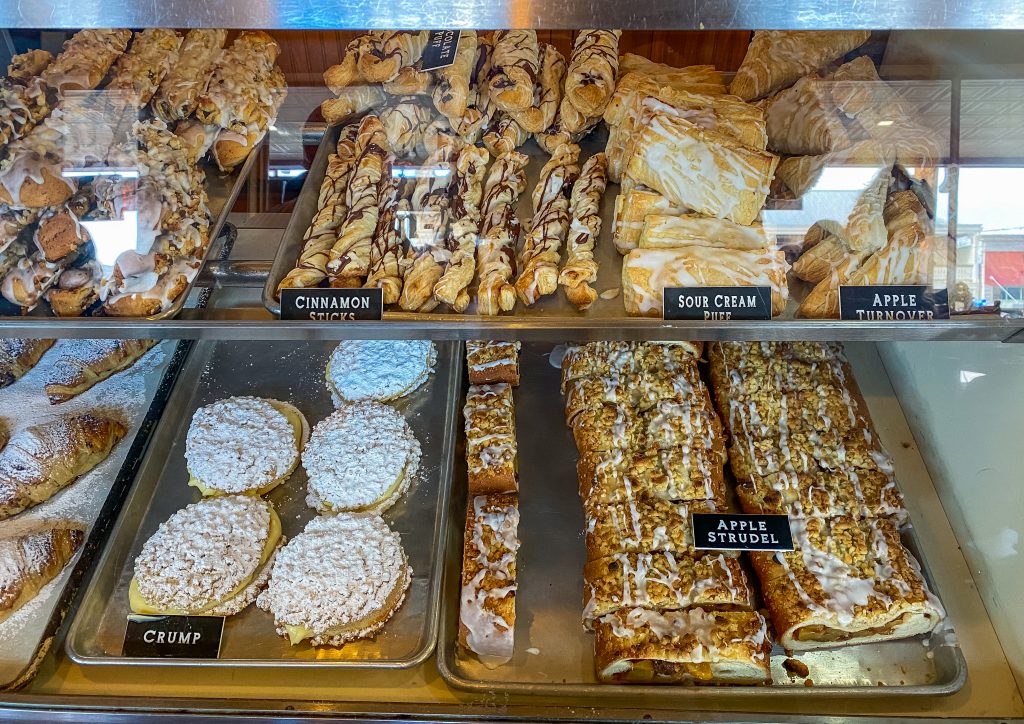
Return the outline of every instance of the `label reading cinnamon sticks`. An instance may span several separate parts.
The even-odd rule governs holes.
[[[767,286],[709,286],[705,287],[666,287],[663,292],[664,320],[704,320],[708,321],[731,320],[770,320],[772,311],[771,288]]]
[[[788,515],[757,515],[702,513],[694,513],[691,518],[694,545],[695,549],[714,550],[792,551],[794,548]]]
[[[934,289],[927,285],[890,285],[854,286],[840,285],[839,290],[840,319],[845,320],[870,321],[926,321],[949,318],[948,289]]]
[[[429,34],[428,41],[421,58],[421,70],[426,71],[435,70],[449,66],[454,63],[461,35],[461,30],[431,30]]]
[[[281,291],[281,319],[341,322],[361,320],[370,320],[381,321],[383,313],[383,290],[379,288],[286,288]]]
[[[149,615],[129,614],[123,644],[122,655],[127,657],[160,658],[215,659],[219,657],[225,618],[220,616],[199,616]]]

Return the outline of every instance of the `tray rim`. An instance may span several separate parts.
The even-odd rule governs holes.
[[[439,352],[437,370],[446,360],[449,368],[445,380],[436,375],[436,384],[446,384],[448,391],[445,406],[445,426],[441,442],[442,448],[433,538],[433,569],[427,587],[434,592],[428,598],[424,644],[410,656],[402,659],[356,660],[307,659],[300,660],[148,658],[84,654],[76,649],[75,644],[85,625],[83,613],[86,601],[98,594],[99,576],[93,575],[84,591],[82,602],[75,611],[64,641],[64,652],[74,663],[85,666],[166,667],[191,667],[285,669],[320,668],[353,669],[410,669],[425,662],[436,650],[440,628],[446,548],[441,543],[447,536],[458,408],[463,355],[461,342],[447,342],[448,353]],[[132,498],[139,490],[136,483],[142,471],[152,464],[155,446],[150,445],[144,458],[138,466],[131,490],[95,564],[94,573],[111,564],[115,538],[121,534],[121,528],[130,525],[126,518],[132,507]],[[223,341],[211,340],[196,345],[178,377],[189,379],[184,373],[199,370],[209,361],[209,353],[204,351]],[[179,423],[162,417],[151,437],[151,441],[164,436],[174,437]],[[195,388],[191,385],[176,386],[167,400],[167,405],[180,401],[183,406]],[[158,492],[159,479],[152,486],[154,495]],[[131,533],[133,543],[137,534]]]

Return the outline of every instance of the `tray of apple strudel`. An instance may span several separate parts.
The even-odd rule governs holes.
[[[798,692],[802,695],[878,695],[881,686],[895,694],[949,694],[963,686],[967,667],[916,538],[894,469],[841,348],[835,344],[599,342],[553,349],[548,345],[523,345],[515,375],[495,375],[495,355],[469,362],[470,385],[465,404],[465,457],[455,489],[438,663],[445,680],[460,689],[562,696],[713,696],[714,685],[730,687],[728,695]],[[695,548],[692,515],[721,512],[786,515],[794,549],[764,552]]]
[[[0,275],[0,315],[110,316],[166,318],[180,311],[212,245],[217,238],[287,92],[283,73],[275,63],[280,48],[266,32],[245,32],[229,43],[226,29],[194,29],[183,35],[172,29],[150,28],[134,32],[127,29],[87,29],[74,34],[56,56],[38,49],[15,57],[0,84]]]
[[[410,667],[428,657],[436,643],[443,549],[440,543],[447,517],[460,360],[459,344],[424,341],[349,341],[341,343],[198,343],[183,372],[193,384],[178,386],[158,427],[135,484],[68,633],[67,652],[75,662],[94,665]],[[150,621],[171,617],[222,617],[223,630],[216,658],[204,658],[198,650],[163,659],[167,652],[130,650],[125,643],[128,616]]]
[[[28,682],[49,649],[85,571],[93,561],[111,525],[166,398],[184,353],[176,342],[140,340],[77,340],[1,339],[0,344],[0,688],[15,688]]]
[[[665,287],[759,287],[767,290],[761,313],[769,317],[839,318],[839,286],[932,284],[935,279],[934,191],[918,177],[943,159],[949,120],[918,112],[896,83],[883,82],[866,48],[867,32],[757,32],[734,78],[709,65],[674,68],[630,53],[619,54],[617,30],[580,30],[567,56],[527,31],[461,32],[455,64],[437,71],[421,70],[425,32],[375,32],[352,41],[341,63],[323,73],[327,85],[337,96],[321,106],[329,126],[305,182],[263,293],[266,307],[277,314],[285,288],[382,288],[386,318],[413,320],[430,314],[450,322],[506,315],[522,319],[662,317]],[[845,184],[839,193],[821,180],[839,166]]]

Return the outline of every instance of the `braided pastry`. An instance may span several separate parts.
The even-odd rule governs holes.
[[[567,243],[567,258],[558,279],[564,289],[567,297],[580,311],[587,308],[597,299],[597,292],[589,285],[597,279],[598,264],[594,257],[594,246],[601,230],[600,203],[607,185],[607,159],[604,153],[597,153],[584,163],[579,178],[573,186],[570,203],[571,221]]]

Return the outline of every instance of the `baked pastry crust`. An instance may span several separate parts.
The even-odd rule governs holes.
[[[50,339],[37,339],[5,338],[0,340],[0,388],[9,386],[19,379],[36,365],[44,353],[51,348],[56,340]]]
[[[604,405],[586,409],[574,418],[571,425],[577,448],[581,454],[619,449],[626,450],[657,450],[702,448],[725,460],[724,438],[720,421],[709,405],[670,402],[664,401],[645,411],[637,412],[626,406]]]
[[[189,117],[195,109],[200,94],[205,86],[226,41],[227,31],[223,29],[197,28],[189,31],[181,44],[177,59],[161,82],[151,105],[157,117],[169,124]]]
[[[469,380],[471,385],[482,385],[500,383],[506,383],[514,387],[519,386],[520,376],[518,359],[521,346],[519,341],[509,342],[482,340],[468,340],[466,344],[466,360]]]
[[[612,233],[612,241],[617,251],[622,255],[638,246],[646,218],[651,215],[660,215],[673,216],[686,213],[688,209],[676,205],[660,193],[644,188],[632,188],[621,192],[615,197]]]
[[[515,415],[511,385],[504,383],[487,385],[471,385],[467,394],[464,408],[469,494],[517,492],[518,488],[518,469]]]
[[[639,411],[647,410],[661,402],[673,402],[677,404],[704,407],[707,399],[706,391],[695,364],[685,364],[675,367],[670,359],[668,364],[661,366],[657,364],[640,367],[645,374],[630,376],[596,377],[590,376],[567,380],[564,385],[566,422],[571,424],[576,415],[587,409],[607,404],[624,405]],[[663,370],[669,370],[669,375],[658,375]]]
[[[125,340],[67,340],[58,350],[59,356],[50,369],[44,388],[51,404],[59,404],[81,394],[111,376],[130,367],[156,344],[156,340],[129,339]]]
[[[436,74],[437,82],[432,93],[433,102],[436,109],[454,123],[465,114],[471,100],[470,93],[477,56],[478,40],[477,31],[462,29],[454,62],[449,66],[438,70]]]
[[[85,529],[80,523],[69,521],[52,521],[41,527],[10,537],[0,538],[0,623],[5,620],[22,606],[35,597],[45,585],[55,578],[75,555],[85,539]]]
[[[492,63],[488,83],[490,96],[499,109],[508,112],[521,111],[531,106],[534,100],[534,86],[538,82],[540,69],[540,54],[536,31],[532,30],[507,30],[498,32],[495,41]]]
[[[60,95],[69,90],[92,90],[99,85],[117,58],[125,51],[132,35],[131,31],[126,29],[85,29],[77,32],[64,43],[62,51],[42,72],[42,79]]]
[[[574,381],[594,377],[609,378],[608,383],[620,382],[632,388],[660,387],[658,382],[647,380],[646,375],[662,376],[670,380],[682,377],[688,383],[692,392],[706,399],[707,391],[702,382],[695,364],[703,352],[703,342],[626,342],[611,341],[585,343],[568,349],[562,361],[561,389],[564,394]],[[616,402],[618,397],[607,401]]]
[[[615,89],[615,80],[619,67],[618,47],[621,30],[584,29],[578,32],[575,40],[565,84],[565,97],[581,113],[589,117],[597,117],[602,115]]]
[[[690,520],[692,513],[713,513],[720,509],[713,500],[701,500],[682,502],[673,502],[642,493],[630,499],[606,504],[599,503],[585,506],[585,524],[587,560],[594,560],[620,553],[650,553],[658,551],[681,555],[698,555],[702,553],[693,549]]]
[[[822,471],[809,474],[781,472],[765,476],[755,475],[748,481],[737,484],[736,492],[744,512],[755,514],[784,514],[792,517],[816,517],[829,518],[846,516],[857,519],[866,518],[891,517],[901,524],[907,520],[903,498],[893,476],[879,470],[861,470],[848,468],[832,471]]]
[[[582,454],[577,463],[577,471],[580,487],[580,498],[589,503],[597,504],[627,501],[636,496],[645,493],[669,501],[689,501],[710,500],[724,507],[726,496],[724,476],[724,460],[713,452],[697,448],[692,450],[670,449],[647,452],[615,450]]]

